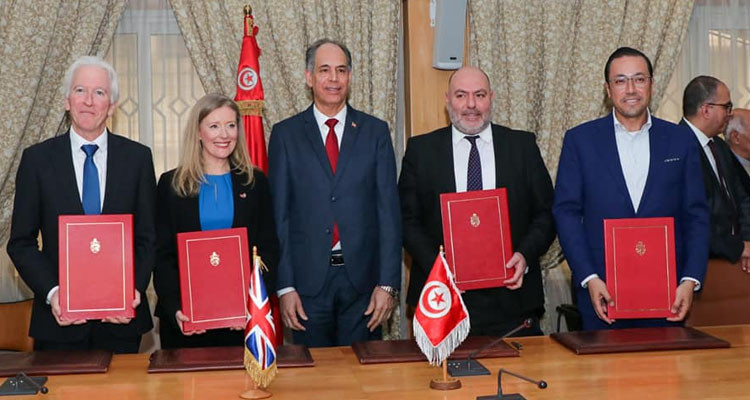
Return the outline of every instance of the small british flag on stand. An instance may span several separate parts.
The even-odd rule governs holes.
[[[246,312],[245,345],[244,365],[248,373],[258,387],[265,388],[273,381],[277,372],[275,342],[276,335],[273,320],[270,303],[261,274],[261,268],[265,267],[257,252],[257,248],[253,246],[253,264]]]

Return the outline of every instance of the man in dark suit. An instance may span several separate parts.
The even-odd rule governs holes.
[[[152,323],[145,293],[153,266],[155,238],[154,216],[155,200],[155,180],[152,157],[149,148],[107,131],[106,120],[114,112],[118,94],[117,78],[112,66],[99,58],[86,56],[73,63],[65,75],[65,108],[69,113],[72,124],[69,132],[24,149],[16,180],[16,190],[8,252],[20,275],[35,294],[29,335],[35,338],[35,350],[74,349],[104,349],[120,352],[134,353],[138,351],[141,335],[151,329]],[[83,214],[134,214],[135,300],[132,305],[136,310],[136,318],[108,318],[101,321],[61,320],[58,290],[58,215]],[[43,248],[39,249],[38,234],[41,233]]]
[[[401,225],[396,184],[395,158],[387,124],[346,104],[351,74],[351,55],[343,44],[325,38],[311,44],[306,53],[306,83],[312,89],[313,105],[301,113],[273,126],[269,147],[269,176],[276,223],[281,250],[277,284],[283,322],[293,330],[294,342],[313,346],[348,345],[352,342],[379,338],[379,325],[388,318],[397,300],[401,277]]]
[[[746,109],[733,109],[732,115],[725,134],[727,141],[736,161],[735,168],[739,171],[737,174],[742,185],[746,192],[750,194],[750,110]]]
[[[698,150],[686,129],[654,117],[649,113],[648,106],[652,93],[653,69],[650,61],[641,51],[623,46],[612,53],[605,66],[605,88],[613,105],[612,113],[602,118],[587,122],[568,131],[565,135],[558,169],[553,210],[560,242],[573,274],[572,280],[577,292],[578,305],[585,330],[669,325],[683,320],[690,308],[694,290],[698,289],[704,278],[708,256],[709,216],[702,180],[696,178],[701,174]],[[678,285],[672,310],[675,315],[667,320],[655,319],[612,320],[607,314],[607,305],[613,305],[606,287],[603,227],[604,218],[674,217],[675,225],[676,270]]]
[[[512,242],[515,252],[506,267],[516,267],[514,276],[505,282],[507,287],[466,291],[462,296],[470,314],[472,335],[502,335],[529,318],[533,318],[536,323],[518,334],[542,334],[537,321],[544,312],[544,298],[539,257],[544,254],[554,239],[554,229],[551,211],[553,191],[550,178],[542,159],[533,134],[491,124],[491,107],[493,94],[487,75],[476,67],[463,67],[451,75],[445,101],[452,125],[410,139],[403,162],[399,183],[404,232],[404,246],[412,257],[412,263],[407,301],[411,306],[415,306],[443,239],[440,199],[440,194],[507,187]],[[472,177],[479,171],[478,180]]]
[[[732,114],[732,103],[728,87],[718,79],[710,76],[698,76],[689,82],[684,91],[683,100],[683,117],[680,124],[689,128],[694,135],[694,142],[699,150],[707,201],[709,207],[711,232],[710,236],[709,257],[727,260],[733,263],[740,262],[745,271],[750,265],[750,197],[741,183],[734,157],[728,145],[718,135],[725,131]]]

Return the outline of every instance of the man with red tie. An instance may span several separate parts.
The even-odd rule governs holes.
[[[355,109],[347,104],[352,67],[350,51],[341,42],[321,38],[306,50],[306,83],[312,89],[313,103],[307,110],[274,125],[269,146],[269,177],[281,250],[277,286],[283,323],[292,329],[295,342],[309,346],[337,346],[380,337],[379,325],[389,317],[397,301],[401,274],[401,223],[397,193],[395,157],[388,127],[385,122]]]

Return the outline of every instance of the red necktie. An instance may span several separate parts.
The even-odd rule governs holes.
[[[326,121],[325,123],[329,128],[325,143],[326,150],[333,174],[335,174],[339,152],[338,140],[333,127],[338,123],[337,119],[331,118]],[[331,247],[333,247],[339,240],[338,226],[334,221],[334,223]]]

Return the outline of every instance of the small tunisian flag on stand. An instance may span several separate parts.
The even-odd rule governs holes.
[[[421,293],[414,317],[413,328],[416,342],[431,364],[436,365],[442,363],[467,336],[470,330],[469,315],[454,281],[445,259],[441,250],[437,257]]]
[[[235,101],[239,106],[242,117],[242,121],[245,128],[249,155],[252,163],[267,174],[268,164],[262,119],[262,115],[264,94],[259,72],[259,63],[258,58],[261,52],[256,40],[258,29],[254,24],[251,7],[247,5],[244,9],[244,33],[236,81],[237,87]]]

